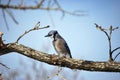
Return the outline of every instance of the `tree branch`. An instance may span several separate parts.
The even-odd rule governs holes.
[[[9,69],[11,69],[4,64],[0,62],[0,66],[1,65],[6,68]]]
[[[11,10],[9,9],[5,9],[6,13],[8,13],[8,14],[14,22],[14,23],[19,24],[19,23],[15,18]]]
[[[24,0],[20,0],[20,2],[15,5],[16,4],[12,4],[15,3],[11,1],[13,0],[8,0],[7,4],[1,3],[0,4],[0,9],[2,9],[3,17],[5,23],[8,30],[9,30],[9,26],[8,26],[6,18],[5,13],[9,13],[8,14],[13,21],[17,24],[18,24],[18,22],[16,18],[14,16],[11,10],[11,9],[14,10],[38,10],[53,11],[60,11],[62,13],[62,17],[64,17],[65,13],[66,14],[77,16],[84,16],[88,14],[82,13],[86,11],[73,12],[69,11],[68,11],[62,8],[59,3],[58,0],[38,0],[40,1],[33,0],[32,3],[34,4],[29,4],[29,5],[25,3],[25,1]]]
[[[48,63],[48,64],[57,66],[66,67],[72,69],[77,69],[81,70],[94,71],[109,72],[120,72],[120,62],[97,62],[84,60],[67,58],[60,58],[56,55],[52,55],[39,51],[33,49],[24,45],[16,43],[10,43],[5,45],[7,46],[5,47],[0,49],[0,55],[2,55],[12,52],[16,52],[31,58],[42,62]]]
[[[115,56],[114,60],[117,58],[120,53],[120,52]]]
[[[45,0],[40,0],[40,2],[34,6],[27,6],[19,5],[15,6],[17,5],[4,4],[0,4],[0,8],[4,9],[8,8],[6,9],[19,9],[23,10],[28,9],[39,9],[37,8],[43,9],[41,7],[43,3]]]
[[[6,17],[4,10],[3,8],[2,10],[3,18],[6,26],[7,28],[8,31],[9,29]]]
[[[120,47],[118,47],[113,50],[112,50],[111,54],[112,53],[118,50],[119,48],[120,50]]]
[[[44,27],[40,27],[40,22],[36,23],[37,24],[33,27],[35,28],[29,29],[31,30],[26,31],[20,36],[19,37],[16,42],[17,44],[18,42],[23,36],[32,31],[41,29],[48,28],[49,28],[49,25]]]
[[[112,57],[113,52],[114,52],[119,49],[120,49],[120,47],[116,48],[113,50],[112,50],[111,37],[113,31],[119,28],[120,27],[115,27],[114,29],[111,25],[109,28],[110,29],[106,29],[101,26],[99,26],[99,25],[95,23],[96,27],[96,28],[105,33],[108,39],[109,49],[109,61],[114,61],[116,59],[117,55],[116,56],[114,60]],[[106,31],[109,30],[109,33]]]
[[[51,10],[56,11],[61,11],[64,17],[65,13],[68,14],[78,16],[85,16],[86,14],[81,13],[83,12],[78,13],[72,12],[67,11],[62,8],[59,3],[58,0],[49,1],[49,0],[47,2],[48,5],[47,6],[43,6],[45,2],[45,0],[40,0],[40,2],[36,2],[36,5],[32,5],[26,6],[28,5],[23,5],[24,2],[23,1],[21,5],[16,5],[4,4],[0,4],[0,8],[4,9],[8,9],[21,10],[30,10],[28,9],[34,10],[38,9],[50,11],[50,10],[53,11]],[[8,1],[8,3],[9,3],[9,2]]]
[[[106,30],[108,29],[105,29],[97,24],[95,23],[97,29],[98,29],[103,32],[104,32],[107,37],[109,46],[109,60],[112,61],[113,61],[111,50],[111,37],[112,31],[111,26],[109,30],[110,30],[110,34],[108,34]]]

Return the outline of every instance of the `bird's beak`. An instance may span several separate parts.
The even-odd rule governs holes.
[[[49,37],[51,35],[47,35],[44,37]]]

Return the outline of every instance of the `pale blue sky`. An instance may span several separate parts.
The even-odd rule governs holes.
[[[3,39],[6,40],[5,43],[15,42],[19,35],[21,35],[25,30],[29,30],[31,28],[39,21],[41,22],[41,26],[50,25],[49,29],[40,30],[38,31],[34,31],[26,35],[21,39],[19,43],[20,43],[38,50],[50,53],[51,54],[55,53],[55,51],[52,45],[52,40],[48,38],[44,38],[44,37],[50,30],[55,29],[64,37],[68,44],[72,53],[73,58],[97,61],[107,61],[108,59],[108,43],[105,34],[100,31],[96,29],[94,23],[96,23],[107,28],[111,25],[115,27],[116,27],[120,26],[120,0],[71,0],[60,0],[59,2],[64,9],[70,11],[84,11],[88,15],[84,16],[81,16],[81,17],[69,15],[66,14],[64,18],[61,19],[62,15],[61,12],[57,11],[53,11],[49,13],[47,12],[49,11],[37,10],[32,10],[34,11],[28,10],[24,11],[16,10],[12,10],[15,16],[19,23],[19,25],[14,24],[10,17],[8,15],[7,19],[10,29],[9,31],[7,30],[3,21],[2,20],[2,15],[0,11],[1,20],[0,18],[0,25],[1,23],[0,29],[4,34]],[[105,80],[107,79],[112,80],[116,80],[120,79],[120,74],[118,73],[95,72],[94,72],[83,71],[79,74],[86,80]],[[31,63],[29,62],[32,61],[32,60],[22,56],[22,55],[12,53],[6,55],[0,56],[0,60],[1,60],[11,68],[15,69],[15,68],[19,67],[18,63],[20,58],[22,58],[26,63],[27,61],[28,67]],[[113,33],[112,38],[113,48],[120,46],[120,37],[119,39],[120,30],[117,30]],[[49,45],[50,50],[46,51],[43,47],[45,45]],[[51,20],[49,14],[51,14],[54,22],[54,26]],[[120,57],[118,57],[116,61],[120,61]],[[51,65],[46,65],[44,62],[44,65],[49,66]],[[36,63],[40,64],[42,63],[38,62]],[[69,72],[73,73],[71,70]],[[26,1],[27,2],[30,0]]]

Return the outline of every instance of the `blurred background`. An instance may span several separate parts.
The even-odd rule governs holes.
[[[52,45],[52,39],[43,37],[51,30],[57,30],[60,34],[67,42],[70,48],[72,56],[76,59],[80,59],[96,61],[109,61],[109,57],[108,48],[109,50],[107,38],[105,34],[99,30],[96,29],[94,23],[98,23],[97,24],[102,26],[105,28],[109,28],[110,24],[114,27],[119,27],[120,25],[120,0],[43,0],[43,1],[41,8],[35,9],[14,9],[10,8],[4,9],[0,8],[0,31],[4,33],[3,37],[4,43],[11,43],[16,41],[18,37],[26,31],[34,27],[37,22],[40,21],[41,23],[41,27],[48,25],[50,25],[50,28],[40,30],[31,32],[25,35],[18,43],[23,44],[32,48],[39,51],[45,52],[49,54],[53,54],[56,53]],[[66,80],[104,80],[108,79],[111,80],[119,80],[120,78],[120,73],[106,72],[95,72],[79,70],[73,70],[66,68],[64,68],[60,74],[61,75],[61,76],[52,76],[53,74],[57,72],[58,67],[46,64],[47,63],[40,62],[22,55],[17,53],[12,52],[8,54],[0,56],[0,62],[4,64],[11,69],[8,69],[0,65],[0,73],[2,74],[3,80],[65,80],[61,77],[62,76],[63,76]],[[19,6],[34,6],[41,2],[42,0],[0,0],[0,5],[6,4],[10,5]],[[112,33],[112,49],[114,49],[119,46],[120,46],[120,29],[116,30]],[[120,56],[116,57],[116,61],[120,61]],[[115,51],[117,52],[113,54],[113,58],[118,52],[120,51]],[[47,77],[50,76],[50,78]]]

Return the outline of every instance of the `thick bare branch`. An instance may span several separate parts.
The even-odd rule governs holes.
[[[33,49],[29,47],[25,46],[21,44],[15,43],[9,43],[9,45],[8,43],[4,49],[0,49],[0,55],[2,55],[12,52],[16,52],[31,58],[42,62],[49,63],[47,64],[58,66],[65,67],[73,69],[85,70],[90,71],[95,71],[110,72],[120,72],[120,62],[97,62],[84,60],[67,58],[62,58],[62,57],[60,58],[56,55],[52,55],[39,51]]]

